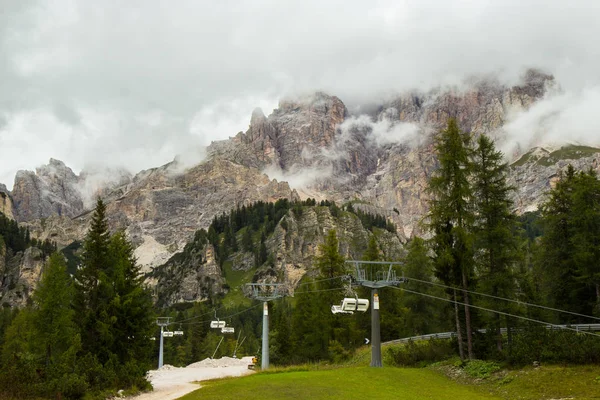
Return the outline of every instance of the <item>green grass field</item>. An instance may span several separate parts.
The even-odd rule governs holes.
[[[459,384],[434,371],[427,369],[395,368],[390,367],[380,368],[358,367],[322,370],[269,373],[261,373],[240,378],[233,378],[203,382],[202,388],[181,398],[187,400],[268,399],[385,399],[408,400],[435,399],[502,399],[492,395],[486,394],[479,388]]]

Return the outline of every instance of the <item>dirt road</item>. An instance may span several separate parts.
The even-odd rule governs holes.
[[[234,359],[225,357],[217,360],[211,360],[207,359],[183,368],[179,368],[168,365],[163,366],[161,369],[149,371],[148,375],[150,381],[154,387],[154,391],[129,398],[127,400],[173,400],[183,396],[188,393],[198,389],[200,385],[192,382],[226,377],[247,375],[253,372],[246,367],[251,363],[252,357],[247,357],[240,359]]]

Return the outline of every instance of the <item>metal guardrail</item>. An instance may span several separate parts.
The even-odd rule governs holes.
[[[410,341],[417,341],[435,339],[449,339],[456,336],[456,332],[443,332],[439,333],[436,333],[424,335],[416,336],[394,340],[382,343],[384,345],[406,343]],[[575,324],[571,325],[547,325],[546,327],[549,329],[563,329],[568,328],[575,329],[578,331],[600,331],[600,324]],[[501,328],[501,333],[506,333],[507,329],[505,328]],[[479,332],[484,333],[486,332],[486,329],[480,329]]]

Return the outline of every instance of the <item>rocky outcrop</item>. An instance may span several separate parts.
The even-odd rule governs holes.
[[[479,134],[484,133],[489,134],[500,128],[505,122],[510,113],[527,109],[535,102],[542,98],[548,90],[556,86],[553,76],[540,71],[531,69],[526,72],[521,83],[512,87],[505,86],[493,79],[482,79],[473,81],[464,88],[451,88],[437,89],[427,93],[414,93],[403,95],[381,106],[376,118],[418,123],[429,127],[436,131],[443,128],[447,122],[448,118],[455,118],[462,130]]]
[[[80,191],[76,188],[80,180],[75,173],[60,160],[50,159],[49,164],[36,169],[36,173],[29,171],[18,171],[16,175],[12,195],[14,202],[16,219],[20,222],[24,222],[47,217],[53,215],[73,217],[83,212],[83,201]]]
[[[44,259],[41,250],[34,247],[30,247],[23,252],[20,252],[15,255],[7,254],[6,249],[0,243],[0,254],[2,261],[0,261],[0,301],[4,307],[9,306],[24,307],[36,286],[40,277],[44,263]]]
[[[246,165],[261,168],[270,165],[275,165],[284,170],[298,169],[316,165],[328,161],[327,155],[322,152],[334,144],[338,125],[342,123],[347,114],[346,107],[339,98],[318,92],[310,96],[282,100],[277,108],[267,119],[259,108],[253,112],[249,128],[245,133],[241,133],[228,141],[214,142],[209,146],[208,153],[213,157],[223,158]]]
[[[9,218],[14,219],[13,208],[13,202],[10,193],[4,184],[0,184],[0,212]]]
[[[591,169],[600,174],[600,149],[584,146],[578,146],[568,145],[553,151],[542,148],[536,148],[529,151],[510,166],[509,183],[516,189],[514,193],[514,206],[518,213],[537,210],[539,205],[544,201],[546,193],[551,190],[555,183],[560,177],[561,172],[565,172],[569,164],[577,171],[586,171]]]
[[[377,241],[383,257],[387,259],[398,259],[404,253],[399,236],[382,229],[375,228],[371,231],[364,228],[361,222],[354,213],[339,211],[335,217],[327,206],[304,206],[301,212],[289,211],[279,222],[265,243],[271,256],[267,262],[257,268],[254,264],[254,254],[241,250],[231,255],[228,259],[232,271],[245,271],[249,281],[258,282],[275,282],[283,284],[286,292],[292,296],[301,278],[307,276],[315,276],[317,272],[313,266],[321,245],[330,230],[335,230],[340,244],[339,252],[348,259],[360,259],[366,249],[370,238],[373,234]],[[189,243],[183,252],[177,254],[165,264],[154,269],[149,275],[156,285],[158,296],[158,303],[163,306],[181,302],[206,300],[212,296],[226,295],[231,291],[240,294],[244,292],[243,284],[237,287],[226,280],[226,275],[216,262],[213,248],[208,242],[205,235],[197,234],[193,242]]]

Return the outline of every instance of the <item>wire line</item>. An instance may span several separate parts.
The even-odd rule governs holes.
[[[598,320],[600,320],[600,318],[598,317],[582,314],[550,307],[535,304],[522,301],[505,298],[465,289],[451,286],[439,283],[432,282],[421,280],[415,278],[405,277],[407,280],[412,281],[428,284],[436,286],[465,292],[496,299],[520,304],[558,312]]]
[[[547,326],[551,326],[556,328],[574,331],[575,332],[587,334],[594,336],[600,337],[600,334],[593,333],[591,332],[554,324],[543,321],[521,316],[516,315],[504,312],[464,303],[454,300],[447,299],[440,297],[418,292],[403,288],[397,288],[392,286],[393,289],[406,291],[407,292],[424,296],[448,302],[467,306],[473,308],[499,314],[516,318],[525,320],[531,322],[539,323]]]

